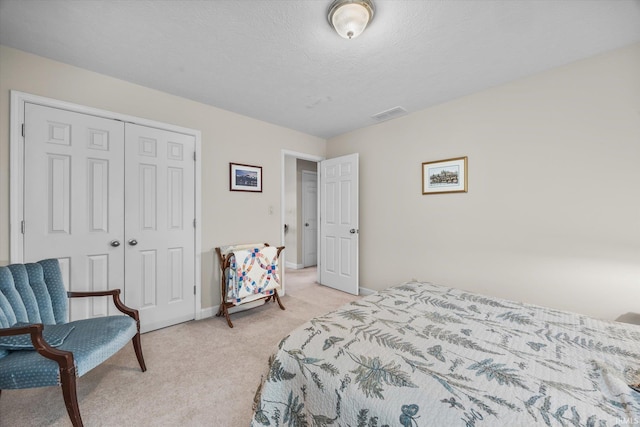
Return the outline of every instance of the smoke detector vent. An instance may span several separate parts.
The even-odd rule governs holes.
[[[398,106],[378,113],[371,116],[374,120],[380,122],[390,120],[407,114],[407,110],[402,107]]]

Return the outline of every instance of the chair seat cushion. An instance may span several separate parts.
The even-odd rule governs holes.
[[[68,323],[73,328],[64,341],[57,349],[69,351],[73,353],[78,377],[83,375],[116,353],[132,339],[137,332],[136,321],[128,316],[110,316],[81,320]],[[19,350],[10,352],[0,359],[0,389],[15,389],[59,385],[59,367],[57,363],[42,356],[34,350]]]
[[[56,347],[60,346],[75,327],[76,326],[66,323],[68,324],[48,325],[44,325],[43,330],[43,339],[52,347]],[[30,334],[20,334],[22,335],[6,336],[0,337],[0,349],[11,350],[34,350]],[[31,325],[28,323],[18,322],[11,327],[14,328]]]

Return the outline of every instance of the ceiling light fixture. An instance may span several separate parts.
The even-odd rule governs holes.
[[[329,8],[328,19],[332,26],[341,37],[351,39],[357,37],[363,32],[367,25],[373,18],[375,9],[372,0],[334,0]]]

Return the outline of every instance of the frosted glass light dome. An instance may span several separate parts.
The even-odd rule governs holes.
[[[336,31],[341,37],[349,39],[359,36],[364,30],[373,17],[374,11],[372,0],[336,0],[331,4],[328,17],[330,22]]]

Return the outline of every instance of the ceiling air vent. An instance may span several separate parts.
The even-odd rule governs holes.
[[[380,122],[396,118],[407,114],[407,110],[402,107],[398,106],[378,113],[371,116],[376,121]]]

